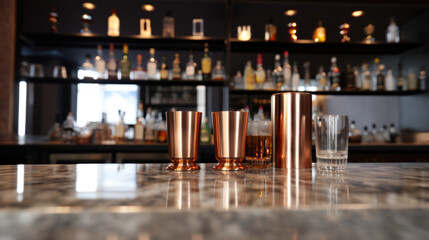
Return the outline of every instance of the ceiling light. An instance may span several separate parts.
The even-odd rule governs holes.
[[[142,8],[144,11],[151,12],[155,10],[153,9],[155,9],[153,5],[149,4],[144,4],[143,6],[142,4]]]
[[[94,10],[96,7],[96,5],[90,2],[85,2],[82,4],[83,8],[90,10]]]
[[[293,16],[297,14],[297,10],[289,9],[291,10],[286,10],[284,14],[287,16]]]
[[[357,11],[352,12],[352,16],[355,17],[359,17],[363,15],[364,13],[365,12],[361,10],[357,10]]]

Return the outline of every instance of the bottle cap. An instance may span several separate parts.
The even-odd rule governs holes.
[[[137,61],[139,64],[140,65],[141,65],[142,59],[142,54],[138,54],[137,57]]]
[[[116,9],[114,7],[112,10],[112,14],[116,14]]]
[[[257,56],[257,64],[260,65],[258,64],[262,65],[262,55],[260,52]]]
[[[128,54],[128,44],[126,43],[124,43],[123,48],[123,52],[124,54]]]
[[[155,49],[154,48],[150,48],[149,51],[150,54],[153,55],[155,54]]]
[[[285,51],[284,52],[284,56],[287,57],[289,56],[289,54],[287,50]]]
[[[375,58],[374,61],[374,63],[378,64],[380,60],[378,59],[380,58]]]

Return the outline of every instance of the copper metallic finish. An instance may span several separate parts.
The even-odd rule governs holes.
[[[312,101],[311,94],[307,93],[279,93],[271,96],[271,110],[273,125],[273,166],[276,168],[311,168],[312,157],[311,153],[312,145],[311,139]]]
[[[170,158],[173,163],[167,167],[168,170],[185,171],[201,169],[196,165],[195,165],[198,155],[200,131],[201,127],[201,120],[202,114],[201,112],[185,111],[177,111],[173,112],[166,112],[169,152]]]
[[[241,164],[245,156],[245,144],[247,131],[248,117],[248,112],[232,111],[212,112],[214,134],[216,159],[220,162],[214,166],[214,169],[219,170],[240,170],[245,169],[245,166]]]

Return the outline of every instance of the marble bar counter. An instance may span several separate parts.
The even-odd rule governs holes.
[[[285,169],[247,170],[235,172],[221,172],[212,170],[213,164],[200,164],[202,170],[193,172],[168,172],[165,164],[107,164],[49,165],[0,165],[0,239],[105,239],[109,240],[130,239],[146,240],[155,239],[188,239],[192,240],[211,239],[414,239],[429,239],[429,163],[350,163],[346,172],[339,174],[319,172],[314,169],[289,170]]]

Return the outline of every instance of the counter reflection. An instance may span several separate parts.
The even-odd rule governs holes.
[[[288,209],[296,209],[304,205],[308,205],[311,203],[312,193],[312,169],[273,169],[273,183],[274,191],[273,202],[273,206],[278,207],[282,207]]]
[[[170,172],[171,176],[168,182],[168,190],[167,195],[166,208],[175,208],[180,210],[193,209],[201,207],[200,206],[198,172]]]
[[[224,210],[235,209],[246,205],[245,178],[245,175],[243,171],[235,172],[216,172],[217,175],[215,180],[214,209],[222,209]]]

